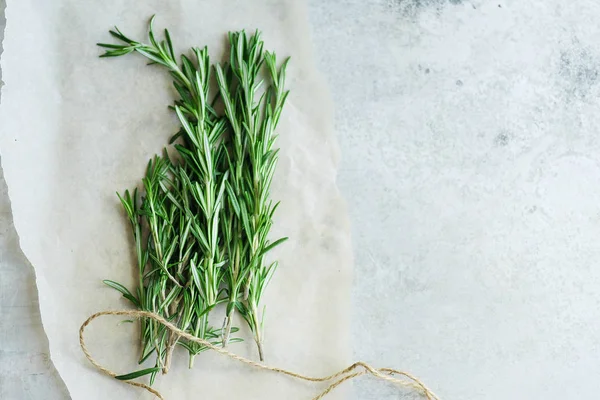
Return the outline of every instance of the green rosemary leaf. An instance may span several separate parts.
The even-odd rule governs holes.
[[[183,146],[178,144],[173,145],[177,151],[182,157],[185,161],[186,165],[193,169],[193,170],[196,175],[202,175],[201,169],[196,160],[194,154],[190,150]],[[189,179],[185,173],[185,171],[179,174],[181,179],[187,179],[187,183],[190,185]]]
[[[134,379],[153,373],[157,372],[161,369],[158,367],[151,367],[153,368],[149,368],[140,370],[130,373],[122,375],[115,376],[116,379],[121,380],[129,380]]]
[[[111,44],[103,43],[96,43],[97,46],[110,49],[117,49],[121,50],[126,48],[129,46]]]
[[[135,217],[136,217],[134,209],[134,206],[132,202],[130,194],[128,190],[126,190],[123,198],[117,191],[117,195],[122,204],[125,209],[128,216],[131,222],[134,223]]]
[[[149,341],[147,342],[146,342],[143,350],[142,355],[138,361],[138,365],[140,365],[146,361],[154,352],[153,344]]]
[[[187,134],[187,137],[191,140],[195,147],[200,147],[200,145],[197,138],[195,133],[188,120],[183,114],[181,110],[181,107],[176,106],[175,109],[177,115],[183,127],[183,128]]]
[[[262,295],[263,290],[264,292],[264,287],[269,283],[274,273],[278,266],[278,263],[279,262],[275,261],[264,271],[263,275],[261,283],[260,281],[259,291]]]
[[[262,250],[261,255],[264,255],[275,247],[288,240],[288,237],[283,237],[271,243],[264,248]]]
[[[129,44],[133,44],[133,42],[131,41],[126,37],[115,27],[115,30],[109,30],[109,33],[114,37]]]
[[[138,47],[139,48],[135,48],[135,52],[136,51],[152,61],[152,62],[166,66],[167,66],[167,64],[160,56],[160,54],[158,50],[147,49],[143,49]]]
[[[178,295],[182,289],[180,286],[174,286],[167,297],[165,299],[161,304],[159,307],[159,311],[163,310],[164,308],[169,306]]]
[[[168,46],[169,53],[172,59],[175,60],[175,56],[171,39],[169,32],[166,28],[164,31],[164,35],[166,39],[166,42]]]
[[[153,385],[155,381],[156,375],[157,377],[158,372],[160,369],[157,370],[152,372],[150,376],[150,382],[149,380],[150,385]],[[160,367],[155,367],[158,368]]]
[[[214,304],[210,306],[205,308],[206,309],[202,309],[199,307],[196,308],[198,318],[204,317],[205,316],[214,308],[216,304]]]
[[[154,15],[150,18],[149,25],[149,31],[148,35],[151,43],[154,47],[158,47],[157,43],[154,37],[153,28],[153,26],[156,15]]]
[[[190,82],[194,80],[195,74],[195,69],[192,62],[191,61],[187,56],[183,55],[181,55],[182,70],[185,75]]]
[[[192,259],[190,264],[191,264],[190,270],[195,284],[198,289],[198,290],[202,291],[202,285],[198,272],[198,267],[194,260]]]
[[[188,89],[184,87],[181,83],[176,80],[172,82],[174,86],[180,96],[182,101],[178,102],[181,104],[179,107],[185,107],[189,104],[193,104],[193,100],[190,93]]]
[[[106,51],[104,54],[100,55],[100,57],[115,57],[125,55],[130,53],[134,50],[130,48],[124,48],[119,50],[117,50],[119,49]]]
[[[184,133],[185,132],[184,129],[180,129],[177,133],[170,138],[169,143],[169,144],[173,144],[177,139],[181,137]],[[173,109],[174,111],[174,106]]]
[[[240,314],[245,315],[247,314],[247,309],[244,303],[240,302],[235,302],[234,304],[236,308],[237,308],[240,313]]]
[[[247,236],[250,238],[253,236],[252,231],[250,227],[250,220],[246,207],[240,207],[240,213],[243,226]]]
[[[210,204],[206,200],[210,200],[205,197],[203,188],[198,182],[194,182],[190,187],[190,191],[199,206],[201,210],[204,215],[208,215],[211,209]]]
[[[133,296],[129,290],[122,285],[116,282],[109,280],[103,280],[103,284],[104,283],[112,288],[117,290],[122,293],[123,297],[127,298],[129,300],[135,305],[139,307],[140,305],[139,301]]]
[[[232,187],[230,183],[226,181],[225,186],[227,191],[229,203],[233,207],[235,214],[235,216],[239,218],[241,213],[240,208],[240,204],[239,204]]]
[[[195,351],[187,342],[179,341],[177,344],[183,347],[189,351],[187,352],[193,353]]]

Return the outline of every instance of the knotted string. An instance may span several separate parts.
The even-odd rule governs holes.
[[[146,311],[122,310],[120,311],[104,311],[93,314],[83,323],[79,331],[79,338],[81,347],[88,360],[99,370],[111,377],[117,377],[116,373],[100,365],[92,356],[87,348],[84,338],[84,330],[92,321],[102,316],[110,315],[123,316],[134,318],[149,318],[161,324],[175,334],[192,342],[200,344],[232,359],[255,368],[289,376],[301,380],[312,382],[331,382],[328,387],[311,400],[320,400],[341,384],[347,381],[363,375],[369,374],[379,379],[407,388],[421,392],[427,400],[441,400],[417,378],[406,372],[385,368],[377,369],[363,362],[357,362],[338,372],[324,377],[312,377],[284,369],[263,364],[235,354],[223,348],[216,346],[205,340],[192,335],[180,329],[159,315]],[[143,383],[128,380],[123,382],[146,390],[162,400],[166,400],[158,391]]]

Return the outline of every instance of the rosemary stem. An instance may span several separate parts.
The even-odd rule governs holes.
[[[232,308],[229,312],[225,317],[225,321],[223,331],[222,340],[222,344],[225,348],[228,344],[230,336],[232,326],[232,322],[235,311],[235,308]]]
[[[205,313],[198,321],[196,332],[195,336],[202,338],[206,338],[206,330],[208,323],[208,313]],[[194,361],[195,357],[198,353],[190,353],[189,362],[188,366],[191,370],[192,369],[194,365]]]
[[[259,321],[257,308],[255,303],[253,301],[251,305],[252,319],[254,322],[254,327],[252,327],[254,332],[254,337],[257,347],[260,361],[264,361],[264,355],[262,339],[262,334],[260,324],[257,322]]]
[[[171,364],[172,356],[174,349],[179,339],[179,335],[178,335],[172,331],[169,334],[169,338],[167,341],[167,346],[165,358],[165,364],[163,368],[163,374],[167,374],[169,370]],[[177,313],[178,303],[179,305],[179,298],[169,305],[170,310],[173,315]]]
[[[195,354],[194,353],[190,353],[189,356],[188,367],[189,369],[193,369],[194,365]]]
[[[169,335],[169,339],[167,341],[167,346],[164,364],[162,371],[163,375],[168,373],[171,363],[172,356],[176,342],[178,338],[175,333],[171,331]]]
[[[235,305],[238,300],[238,290],[235,289],[238,287],[240,267],[241,249],[241,226],[236,223],[235,228],[236,232],[234,236],[234,242],[232,246],[234,250],[233,253],[233,262],[231,265],[229,288],[229,298],[228,311],[225,317],[224,324],[224,328],[222,334],[222,343],[224,348],[228,345],[231,332],[233,317],[236,309]]]

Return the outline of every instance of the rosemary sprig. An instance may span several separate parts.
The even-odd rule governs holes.
[[[266,266],[264,258],[267,252],[288,238],[281,238],[271,243],[268,238],[274,213],[279,203],[273,203],[269,195],[272,180],[278,157],[278,149],[273,148],[276,138],[274,131],[278,123],[288,92],[284,89],[287,60],[277,70],[275,53],[263,52],[263,42],[258,31],[249,38],[242,32],[230,34],[230,63],[225,69],[216,65],[217,80],[226,115],[232,130],[228,166],[231,178],[226,184],[228,195],[228,224],[225,230],[229,245],[227,249],[231,263],[227,277],[229,299],[224,326],[223,344],[227,344],[234,310],[237,308],[252,330],[261,361],[263,358],[264,309],[259,321],[258,309],[262,295],[277,266],[277,261]],[[258,79],[264,62],[269,72],[270,84],[257,100],[257,95],[264,81]],[[230,70],[234,73],[228,78],[223,70]]]
[[[225,121],[216,114],[208,99],[211,67],[207,49],[192,48],[193,60],[182,54],[180,64],[176,61],[169,33],[165,29],[165,40],[158,42],[155,38],[151,19],[149,34],[150,45],[129,39],[117,27],[109,33],[125,44],[98,44],[108,50],[101,57],[113,57],[138,52],[156,64],[166,67],[173,78],[173,85],[181,97],[172,108],[180,120],[181,128],[171,141],[181,138],[184,144],[174,144],[179,156],[179,163],[172,162],[166,154],[152,161],[143,182],[145,194],[141,209],[136,208],[137,193],[132,197],[127,191],[121,199],[132,223],[138,256],[139,282],[139,297],[145,301],[135,303],[138,307],[158,313],[199,337],[207,339],[217,339],[222,333],[209,325],[208,318],[210,311],[223,300],[224,291],[220,288],[225,263],[220,221],[228,172],[222,173],[217,166],[223,165],[224,149],[222,141],[226,126]],[[180,343],[179,338],[162,331],[160,327],[151,325],[143,331],[142,343],[144,348],[141,359],[145,360],[152,345],[157,355],[157,364],[167,373],[174,345],[178,343],[189,350],[191,368],[194,356],[205,349],[194,343]],[[145,247],[141,238],[144,225],[148,231],[148,241]]]
[[[211,66],[207,48],[191,48],[192,58],[182,55],[177,61],[168,29],[164,31],[164,39],[157,42],[153,29],[154,16],[150,21],[149,44],[132,40],[116,28],[109,33],[122,44],[98,43],[107,51],[100,57],[116,57],[136,52],[169,71],[179,98],[171,107],[182,125],[170,142],[176,151],[176,158],[170,158],[166,151],[149,162],[143,183],[143,195],[127,191],[119,197],[131,224],[137,257],[138,281],[135,295],[119,283],[106,280],[106,284],[119,291],[139,309],[156,313],[192,335],[220,344],[241,340],[229,336],[239,330],[231,324],[234,310],[238,310],[252,330],[262,361],[263,323],[259,318],[258,309],[263,292],[277,266],[264,264],[264,254],[287,238],[270,243],[268,236],[277,204],[269,200],[269,191],[277,159],[274,133],[287,93],[284,88],[286,62],[277,70],[275,55],[262,50],[263,43],[258,32],[248,39],[243,31],[230,34],[231,65],[216,66],[218,90],[210,100]],[[187,342],[155,322],[142,320],[140,365],[155,353],[155,366],[125,375],[122,380],[149,374],[152,384],[158,371],[168,372],[174,347],[178,344],[188,350],[191,369],[195,355],[207,349],[193,342]],[[221,303],[227,303],[225,323],[222,329],[216,329],[209,324],[209,314]],[[270,83],[257,101],[256,96],[263,82],[257,80],[264,63],[267,67]],[[226,115],[219,115],[213,106],[221,97]]]

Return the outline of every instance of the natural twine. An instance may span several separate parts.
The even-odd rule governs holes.
[[[205,340],[192,335],[180,329],[160,316],[151,312],[130,310],[121,310],[119,311],[104,311],[93,314],[83,323],[79,331],[80,345],[87,359],[99,370],[111,377],[117,377],[116,373],[100,365],[92,356],[87,348],[84,338],[84,330],[94,319],[107,315],[126,316],[134,318],[149,318],[161,324],[179,336],[193,342],[201,344],[221,354],[245,364],[262,370],[266,370],[289,376],[297,379],[312,382],[331,382],[327,388],[311,400],[320,400],[344,382],[365,374],[370,374],[375,377],[388,382],[422,392],[427,400],[441,400],[417,378],[406,372],[385,368],[376,369],[363,362],[357,362],[346,368],[334,374],[323,377],[311,377],[284,369],[266,365],[235,354],[225,349],[216,346]],[[160,399],[165,400],[163,396],[156,390],[145,384],[129,380],[123,382],[146,390]],[[393,377],[400,374],[403,378]]]

